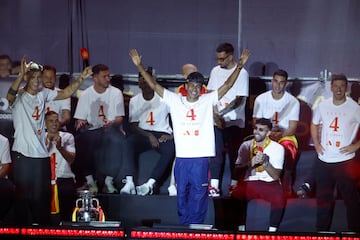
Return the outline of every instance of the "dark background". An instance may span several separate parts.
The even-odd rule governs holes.
[[[180,74],[180,66],[188,61],[196,64],[204,75],[208,75],[212,67],[216,64],[214,56],[216,46],[221,42],[227,41],[232,43],[239,53],[243,47],[249,48],[252,54],[247,67],[251,76],[270,75],[275,68],[280,67],[286,69],[292,77],[319,77],[321,71],[327,69],[332,72],[344,72],[349,78],[359,78],[360,48],[360,1],[355,0],[189,0],[30,0],[0,0],[0,53],[10,55],[13,60],[19,60],[23,54],[27,54],[29,60],[56,66],[59,72],[79,72],[83,66],[79,53],[80,47],[88,47],[90,54],[90,64],[104,63],[109,65],[112,73],[130,74],[137,72],[128,55],[129,49],[137,48],[143,56],[145,65],[152,65],[158,74]]]

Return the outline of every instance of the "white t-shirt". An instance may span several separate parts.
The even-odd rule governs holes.
[[[322,124],[321,136],[320,143],[325,150],[323,155],[318,155],[319,159],[328,163],[334,163],[346,161],[354,157],[356,153],[349,154],[347,155],[339,152],[340,148],[347,146],[353,143],[359,128],[360,120],[360,106],[350,98],[346,96],[346,101],[340,105],[333,105],[333,98],[331,97],[319,103],[318,107],[314,109],[313,114],[312,123],[316,125]]]
[[[289,125],[289,121],[298,121],[299,119],[300,108],[300,104],[298,100],[292,95],[285,91],[281,99],[277,100],[272,97],[272,90],[270,90],[264,93],[263,93],[256,97],[254,104],[253,114],[253,118],[264,118],[271,119],[273,126],[278,126],[284,129],[288,129]]]
[[[57,95],[57,91],[55,90],[43,89],[35,95],[31,95],[25,91],[18,94],[15,101],[12,106],[13,122],[15,131],[14,136],[14,141],[12,150],[19,152],[28,157],[39,158],[43,158],[48,157],[48,152],[45,143],[45,102],[50,101],[55,99]]]
[[[269,145],[264,148],[263,153],[269,156],[269,161],[272,166],[276,169],[283,169],[284,157],[284,147],[276,142],[274,141],[270,141]],[[250,140],[243,142],[239,149],[238,153],[238,157],[235,164],[247,164],[250,160],[250,152],[252,148],[253,142],[255,140]],[[245,181],[253,181],[258,180],[268,182],[274,181],[274,179],[269,175],[267,171],[263,171],[259,172],[253,170],[246,173],[248,173],[245,177]]]
[[[169,134],[173,133],[169,123],[169,108],[161,99],[155,92],[154,97],[150,100],[145,100],[141,92],[130,99],[129,108],[129,122],[138,122],[141,129],[152,131],[164,132]]]
[[[61,119],[62,115],[62,110],[71,110],[71,100],[70,98],[66,98],[66,99],[50,101],[47,101],[45,106],[46,108],[46,112],[53,111],[57,113],[58,113],[59,119],[59,120],[63,120]],[[60,90],[59,88],[55,88],[55,90]]]
[[[109,121],[113,121],[116,117],[125,115],[124,106],[124,102],[122,92],[118,89],[112,86],[108,87],[105,92],[100,94],[96,92],[93,86],[91,86],[84,90],[81,94],[79,98],[74,116],[75,119],[85,120],[91,125],[90,129],[96,129],[101,127]]]
[[[4,136],[0,134],[0,165],[0,169],[2,168],[1,164],[7,164],[12,162],[11,159],[10,154],[9,143],[8,139]],[[7,178],[7,176],[4,177]]]
[[[236,96],[240,96],[249,97],[249,74],[243,67],[239,74],[237,79],[234,84],[228,92],[218,101],[217,105],[218,111],[220,111],[225,108],[228,104],[236,98]],[[233,67],[232,69],[228,69],[222,68],[218,65],[211,70],[209,80],[207,87],[208,90],[216,90],[224,84],[224,83],[234,71],[237,66]],[[229,112],[223,116],[226,124],[226,127],[234,125],[238,126],[241,128],[245,128],[245,109],[246,101],[243,101],[241,106]]]
[[[55,164],[56,178],[75,178],[75,174],[73,173],[71,169],[71,165],[67,162],[59,151],[56,147],[56,143],[52,143],[48,142],[47,145],[48,150],[49,148],[49,153],[50,157],[53,153],[55,157]],[[61,132],[60,130],[59,134],[61,138],[61,146],[66,150],[69,152],[75,153],[75,146],[74,137],[71,133],[65,132]]]
[[[176,155],[176,157],[186,158],[207,157],[215,156],[215,142],[214,131],[213,108],[216,104],[218,100],[218,94],[216,90],[210,93],[201,95],[197,101],[193,103],[188,102],[185,97],[165,89],[164,90],[163,100],[170,108],[170,112],[173,125],[174,136]]]

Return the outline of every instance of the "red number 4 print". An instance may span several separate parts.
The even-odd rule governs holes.
[[[338,117],[335,117],[333,121],[331,123],[329,127],[330,128],[332,128],[334,132],[337,132],[339,127],[338,122]]]

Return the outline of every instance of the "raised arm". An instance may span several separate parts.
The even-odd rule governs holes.
[[[14,102],[22,80],[23,80],[25,74],[28,70],[29,66],[26,63],[26,56],[24,55],[21,60],[21,64],[19,73],[17,77],[12,84],[9,89],[6,97],[10,105],[12,105]]]
[[[85,79],[92,75],[92,68],[93,67],[89,66],[88,67],[87,66],[75,81],[74,81],[65,88],[66,89],[60,90],[59,89],[58,94],[55,100],[59,100],[68,98],[78,89]]]
[[[163,97],[164,89],[160,84],[158,84],[156,80],[148,73],[146,71],[141,62],[142,57],[139,55],[136,49],[132,49],[129,54],[134,64],[137,68],[138,70],[144,78],[145,80],[152,89],[161,97]]]
[[[218,98],[221,99],[233,85],[238,77],[239,74],[241,70],[247,61],[250,55],[250,51],[248,49],[244,49],[238,61],[238,62],[237,66],[234,71],[224,83],[218,90]]]

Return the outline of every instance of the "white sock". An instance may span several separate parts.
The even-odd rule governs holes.
[[[105,184],[108,185],[112,185],[113,183],[113,177],[109,176],[106,176],[105,180]]]
[[[269,227],[268,231],[271,232],[276,232],[277,231],[277,227],[275,227],[269,226]]]
[[[219,189],[219,179],[211,179],[210,182],[210,186],[214,188]]]
[[[152,178],[150,178],[147,182],[148,185],[153,186],[155,184],[156,180]]]
[[[95,183],[94,179],[92,175],[88,175],[84,178],[86,178],[86,181],[88,185],[94,185]]]

